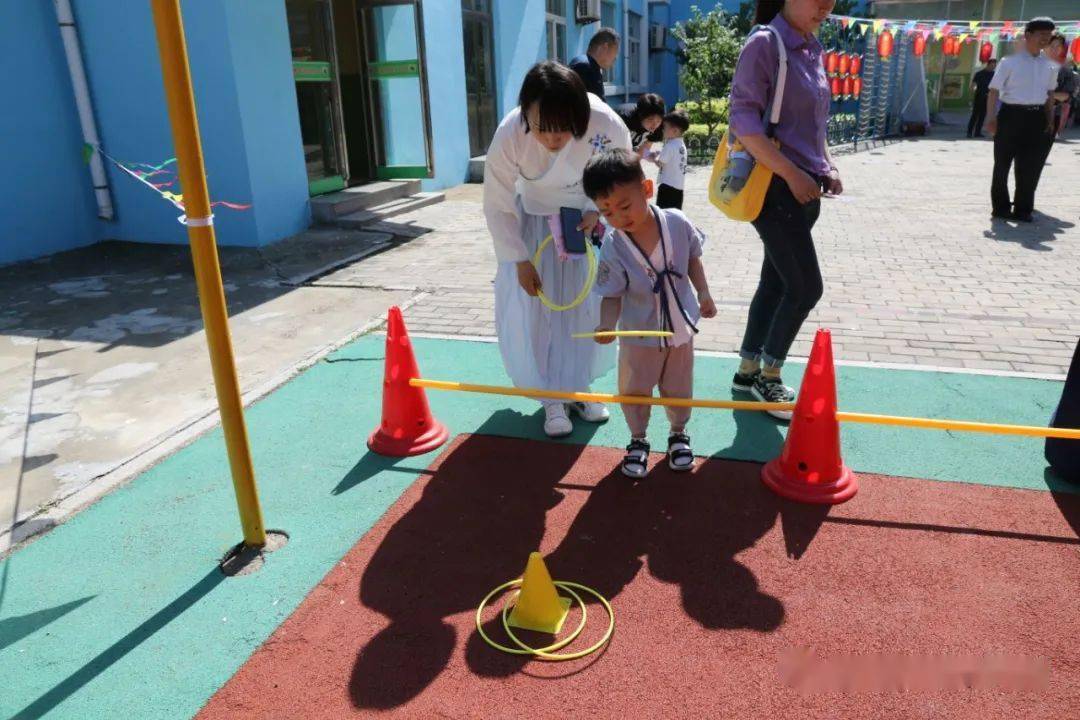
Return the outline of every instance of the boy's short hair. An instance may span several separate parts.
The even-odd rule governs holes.
[[[685,133],[689,129],[690,123],[688,115],[685,111],[677,109],[666,114],[663,119],[664,124],[669,124],[678,129],[680,132]]]
[[[646,178],[639,158],[636,154],[621,148],[617,148],[596,154],[589,160],[584,170],[582,182],[585,195],[593,200],[608,196],[616,186],[640,182]]]
[[[1047,30],[1051,31],[1055,30],[1056,26],[1053,20],[1049,17],[1041,16],[1028,21],[1025,27],[1025,33],[1037,32]]]
[[[589,42],[587,49],[589,51],[594,51],[605,45],[613,45],[618,46],[620,43],[620,37],[614,29],[609,27],[600,27],[592,37]]]

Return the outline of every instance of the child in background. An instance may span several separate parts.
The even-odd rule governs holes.
[[[693,335],[700,317],[714,318],[717,309],[710,295],[701,260],[703,236],[679,210],[652,208],[653,183],[644,176],[638,156],[623,149],[596,154],[584,168],[583,189],[611,226],[602,244],[594,291],[603,297],[598,332],[614,330],[617,323],[620,330],[660,330],[674,333],[670,338],[624,337],[619,340],[618,385],[620,394],[650,396],[658,385],[661,398],[691,398],[693,387]],[[622,409],[632,435],[621,468],[623,474],[636,479],[645,476],[650,447],[646,435],[651,406],[623,404]],[[667,456],[670,469],[685,472],[693,468],[694,458],[685,429],[691,413],[689,408],[667,407],[670,428]],[[611,337],[596,339],[600,343],[611,343]]]
[[[664,142],[662,150],[657,153],[650,153],[648,159],[656,163],[660,168],[656,203],[659,208],[667,209],[672,208],[681,210],[687,163],[687,152],[683,137],[690,125],[688,116],[684,111],[676,110],[665,115],[663,122],[663,130]]]

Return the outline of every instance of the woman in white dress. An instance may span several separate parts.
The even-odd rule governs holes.
[[[614,346],[571,338],[574,332],[592,332],[599,321],[600,298],[590,293],[584,302],[567,311],[551,311],[536,297],[540,290],[555,303],[567,303],[577,296],[587,279],[588,264],[583,255],[560,259],[552,242],[545,248],[538,268],[531,263],[535,252],[550,232],[549,217],[558,217],[562,207],[582,210],[582,228],[588,236],[600,217],[595,206],[585,197],[581,182],[585,164],[595,152],[613,148],[630,149],[630,134],[617,114],[599,98],[586,92],[581,80],[572,70],[554,61],[536,64],[523,79],[518,105],[501,122],[487,152],[484,183],[484,211],[498,262],[495,284],[495,317],[500,349],[507,373],[516,386],[563,391],[582,391],[614,366]],[[602,404],[543,401],[545,413],[544,431],[552,438],[573,432],[567,408],[588,422],[605,422],[609,413]]]

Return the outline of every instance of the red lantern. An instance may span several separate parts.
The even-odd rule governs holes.
[[[993,45],[987,41],[981,44],[979,54],[979,61],[985,64],[993,57]]]
[[[839,58],[839,73],[842,75],[849,75],[851,70],[852,58],[848,53],[840,53]]]
[[[926,47],[926,37],[920,33],[915,35],[913,46],[913,56],[920,57],[924,55]]]
[[[842,94],[843,89],[841,79],[834,77],[831,82],[831,90],[832,96],[834,100],[838,99]]]
[[[885,59],[889,58],[892,54],[894,45],[894,39],[892,34],[889,30],[885,30],[878,36],[877,49],[879,56]]]
[[[835,75],[837,72],[839,59],[837,53],[833,51],[831,51],[826,54],[825,64],[825,68],[828,75]]]
[[[944,39],[942,52],[945,56],[954,56],[959,55],[959,40],[953,36],[948,36]]]
[[[1075,62],[1080,63],[1080,37],[1076,37],[1073,41],[1071,45],[1071,53],[1073,58]]]
[[[854,97],[858,97],[861,95],[862,87],[862,78],[855,76],[857,77],[852,78],[852,93]]]
[[[854,76],[859,75],[861,71],[862,61],[863,60],[861,55],[853,55],[851,59],[850,74]]]
[[[852,77],[849,76],[843,79],[843,95],[848,98],[852,98],[853,94],[854,85]]]

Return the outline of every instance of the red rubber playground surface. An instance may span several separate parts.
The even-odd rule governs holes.
[[[861,474],[859,495],[843,506],[815,507],[781,501],[761,484],[759,464],[704,460],[692,474],[674,475],[659,460],[647,480],[633,485],[617,471],[620,451],[477,435],[459,437],[310,594],[305,601],[201,711],[200,718],[338,718],[377,713],[406,717],[789,718],[1080,718],[1080,496]],[[529,551],[543,551],[553,577],[588,584],[610,599],[616,614],[615,634],[606,650],[576,662],[544,663],[498,653],[480,639],[473,624],[476,605],[491,588],[521,574]],[[588,628],[567,650],[591,645],[606,626],[603,610],[591,603]],[[488,611],[486,630],[503,639],[495,610]]]

